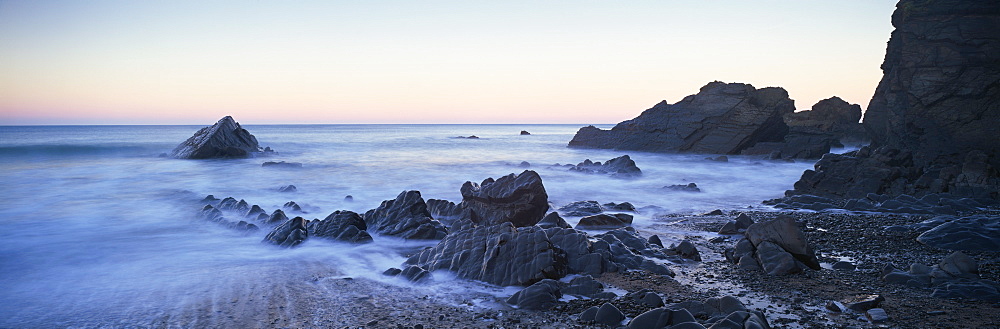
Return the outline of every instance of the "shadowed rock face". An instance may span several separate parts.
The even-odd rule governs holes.
[[[896,29],[892,32],[882,68],[884,74],[866,112],[864,124],[873,137],[875,146],[885,146],[913,151],[918,164],[930,162],[939,157],[951,157],[974,150],[982,151],[995,157],[1000,151],[1000,78],[1000,32],[1000,2],[989,0],[957,0],[923,1],[901,0],[893,14],[892,23]]]
[[[406,239],[441,239],[448,233],[442,223],[432,218],[419,191],[403,191],[393,200],[384,200],[378,208],[367,211],[364,215],[364,220],[369,228],[380,234],[400,237]]]
[[[610,130],[602,130],[592,126],[581,128],[570,143],[569,147],[601,148],[658,152],[683,152],[721,154],[737,154],[759,142],[780,142],[788,131],[782,116],[795,111],[794,104],[784,89],[773,87],[757,89],[748,84],[716,82],[703,86],[698,94],[689,96],[674,104],[669,104],[664,101],[645,111],[638,117],[620,123]]]
[[[248,157],[253,152],[259,152],[261,149],[255,137],[242,127],[230,116],[226,116],[210,127],[202,128],[191,137],[179,145],[170,153],[173,158],[188,159],[233,158],[241,158]]]
[[[458,206],[471,211],[471,220],[479,225],[494,225],[508,222],[517,227],[523,227],[535,225],[542,219],[549,207],[547,195],[540,176],[535,171],[526,170],[518,175],[511,174],[495,180],[489,178],[478,184],[471,182],[467,182],[460,188],[463,200]]]
[[[430,271],[445,269],[455,272],[457,276],[468,279],[478,280],[503,286],[516,285],[529,285],[544,279],[558,279],[566,275],[568,270],[565,252],[551,244],[544,230],[538,227],[515,228],[511,223],[503,223],[499,225],[472,227],[451,233],[435,246],[421,251],[407,260],[406,264],[419,266]]]

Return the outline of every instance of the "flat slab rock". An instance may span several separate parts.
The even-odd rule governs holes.
[[[918,242],[934,247],[952,250],[977,251],[995,251],[1000,250],[1000,217],[994,216],[981,215],[975,216],[958,218],[939,225],[923,233],[916,238]]]

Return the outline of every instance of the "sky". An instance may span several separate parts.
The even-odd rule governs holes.
[[[793,0],[733,1],[623,1],[601,0],[547,1],[251,1],[52,1],[0,0],[0,124],[209,124],[228,114],[245,124],[290,123],[615,123],[629,119],[664,99],[673,104],[711,81],[750,83],[758,88],[773,86],[784,87],[801,111],[821,100],[836,95],[865,109],[882,74],[880,68],[892,27],[889,20],[896,1],[880,0],[810,1]]]

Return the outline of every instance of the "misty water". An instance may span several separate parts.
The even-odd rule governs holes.
[[[522,160],[541,175],[554,208],[576,201],[629,202],[642,209],[633,225],[643,227],[658,213],[699,213],[719,209],[758,208],[762,200],[780,197],[812,163],[769,161],[731,155],[729,162],[707,161],[704,155],[683,155],[566,148],[579,125],[245,125],[263,145],[280,152],[275,157],[226,160],[182,160],[160,157],[200,128],[196,126],[112,126],[0,127],[0,233],[0,327],[35,325],[65,326],[80,323],[104,323],[105,319],[123,319],[129,323],[182,310],[206,295],[219,294],[220,289],[239,292],[238,286],[320,263],[330,275],[373,280],[414,289],[424,289],[379,274],[387,268],[401,265],[407,253],[432,243],[376,236],[373,244],[353,245],[312,238],[296,249],[282,249],[259,243],[266,231],[247,235],[196,218],[200,199],[209,193],[220,198],[231,196],[260,206],[269,213],[288,201],[296,201],[307,211],[306,218],[322,218],[333,211],[344,209],[362,213],[406,190],[419,190],[424,197],[460,201],[459,187],[465,182],[522,172]],[[552,164],[574,164],[585,160],[604,161],[628,153],[644,173],[639,179],[623,179],[572,172]],[[460,281],[438,273],[433,291],[480,290],[501,295],[511,290]],[[703,193],[667,191],[662,186],[695,182]],[[303,162],[300,169],[263,168],[263,161]],[[298,192],[280,193],[279,186],[294,184]],[[480,139],[454,138],[476,134]],[[566,218],[572,225],[579,218]],[[518,135],[524,129],[532,135]]]

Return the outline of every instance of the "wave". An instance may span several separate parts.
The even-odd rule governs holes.
[[[121,155],[144,156],[155,156],[164,152],[169,151],[169,148],[149,145],[121,144],[39,144],[35,145],[0,146],[0,157],[44,156],[76,156],[99,155]]]

